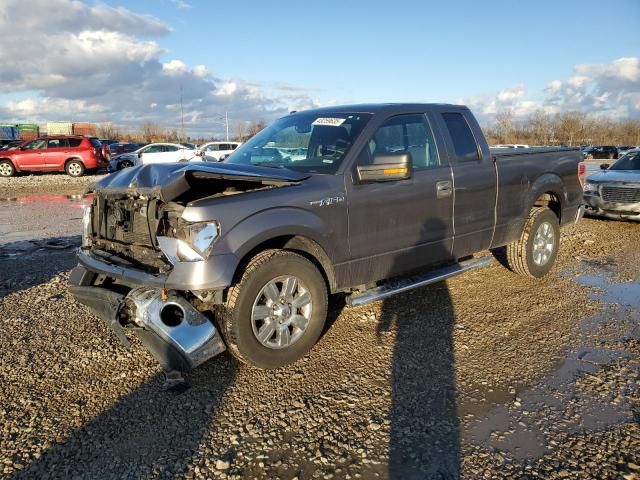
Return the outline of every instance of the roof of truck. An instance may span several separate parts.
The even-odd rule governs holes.
[[[375,113],[386,113],[405,112],[408,110],[422,110],[426,107],[452,108],[457,110],[462,109],[468,109],[463,105],[459,105],[439,103],[366,103],[364,104],[338,105],[305,110],[297,112],[292,112],[292,114],[301,113],[313,113],[318,114],[344,112]]]

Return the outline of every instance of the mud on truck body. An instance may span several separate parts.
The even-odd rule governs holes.
[[[167,372],[192,369],[226,349],[242,361],[263,368],[277,368],[299,359],[315,344],[324,328],[329,294],[344,292],[348,304],[360,305],[486,265],[491,257],[472,258],[475,253],[506,245],[506,260],[513,271],[538,278],[550,271],[559,248],[559,226],[581,218],[580,151],[566,148],[490,150],[473,115],[466,107],[435,104],[376,104],[318,109],[286,115],[248,141],[222,163],[146,165],[123,170],[97,182],[89,189],[96,194],[92,205],[85,210],[83,240],[70,288],[76,298],[109,324],[126,345],[128,331],[134,331]]]

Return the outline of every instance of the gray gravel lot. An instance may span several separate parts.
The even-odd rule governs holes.
[[[239,364],[225,354],[187,375],[191,388],[181,395],[163,391],[160,369],[138,342],[126,351],[106,326],[73,301],[67,290],[68,270],[74,265],[73,246],[78,244],[79,220],[62,208],[58,223],[38,212],[51,206],[11,206],[11,214],[0,219],[22,225],[24,215],[32,216],[36,233],[0,245],[0,461],[0,475],[10,478],[519,478],[640,478],[640,224],[587,220],[564,230],[561,254],[554,274],[540,281],[522,279],[498,265],[368,306],[346,309],[339,298],[332,301],[329,328],[312,352],[293,366],[266,372]]]

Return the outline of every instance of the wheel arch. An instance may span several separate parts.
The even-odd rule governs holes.
[[[567,203],[566,193],[566,189],[562,180],[558,175],[551,173],[547,173],[537,178],[531,186],[526,207],[525,216],[529,213],[532,208],[542,206],[550,208],[556,215],[560,223],[562,220],[562,212],[564,207]]]
[[[279,249],[293,251],[303,256],[313,263],[318,269],[325,281],[327,288],[330,292],[334,292],[336,287],[336,282],[334,269],[330,258],[322,246],[312,239],[304,235],[298,234],[285,234],[272,237],[257,244],[246,250],[241,257],[234,275],[234,279],[237,279],[245,267],[253,257],[266,250],[273,249]]]

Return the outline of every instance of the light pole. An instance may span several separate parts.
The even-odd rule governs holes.
[[[226,140],[228,143],[229,139],[229,129],[228,112],[225,112],[224,118],[221,114],[215,116],[214,118],[218,119],[220,120],[219,124],[224,124],[226,129]]]

